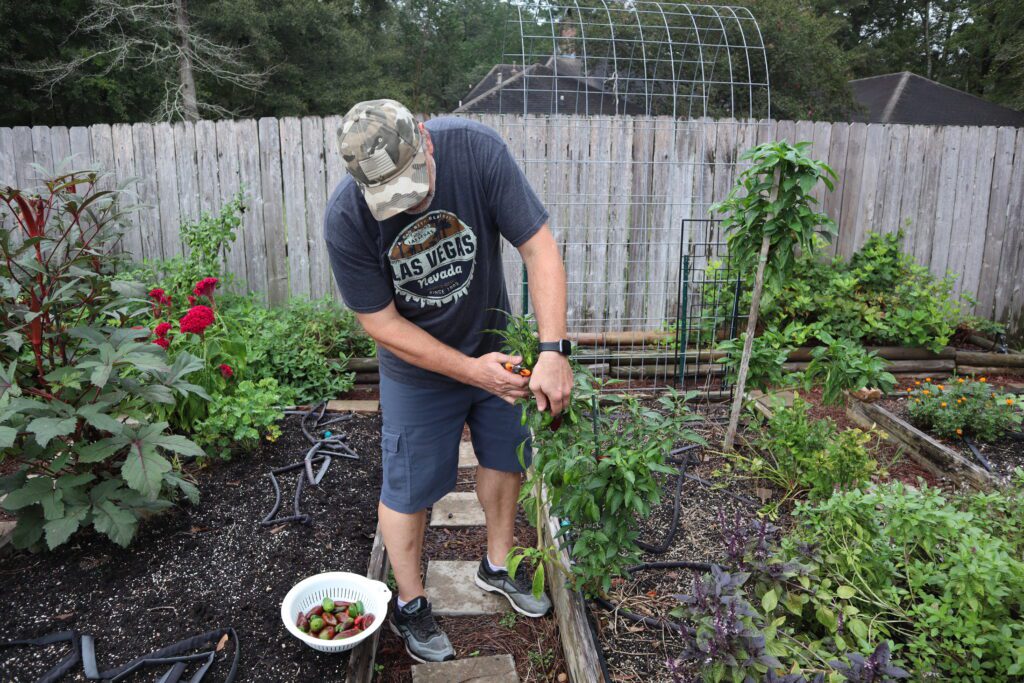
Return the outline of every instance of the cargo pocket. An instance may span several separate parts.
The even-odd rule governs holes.
[[[400,512],[406,512],[406,508],[410,505],[412,496],[411,487],[410,467],[400,432],[386,429],[382,433],[382,451],[383,481],[382,500],[390,507],[396,508]]]

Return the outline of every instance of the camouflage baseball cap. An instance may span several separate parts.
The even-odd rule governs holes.
[[[359,102],[344,116],[338,131],[340,151],[350,173],[361,189],[370,211],[377,220],[386,220],[422,202],[429,192],[429,176],[425,145],[417,123],[409,110],[397,101],[386,99]]]

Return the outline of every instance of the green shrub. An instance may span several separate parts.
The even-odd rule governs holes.
[[[812,359],[804,373],[804,382],[807,389],[819,384],[822,388],[822,400],[825,405],[840,405],[844,403],[844,391],[877,388],[890,393],[897,385],[895,377],[886,370],[887,362],[875,352],[868,352],[857,342],[847,339],[836,339],[825,333],[819,333],[819,339],[827,345],[814,348],[811,352]]]
[[[291,400],[287,391],[282,389],[274,378],[264,378],[256,382],[249,380],[239,382],[230,395],[223,394],[216,397],[211,403],[207,417],[196,426],[195,439],[210,455],[228,458],[235,449],[252,449],[263,435],[272,442],[282,433],[276,423],[284,417],[281,406]]]
[[[852,586],[851,603],[860,610],[860,618],[871,627],[869,636],[894,638],[898,652],[918,678],[951,681],[1005,681],[1024,674],[1024,561],[1024,500],[1020,488],[948,499],[943,493],[927,487],[911,488],[894,482],[870,491],[848,491],[827,501],[799,509],[800,538],[819,544],[824,561],[822,574]],[[1024,482],[1018,470],[1018,486]]]
[[[1024,420],[1024,401],[1010,393],[1002,394],[986,382],[984,377],[977,381],[953,376],[945,383],[934,383],[929,380],[919,387],[908,390],[907,403],[908,412],[912,422],[943,437],[954,439],[964,435],[972,436],[983,442],[991,442],[1000,439],[1007,431],[1019,426]]]
[[[747,384],[748,388],[764,391],[787,384],[783,366],[789,355],[794,349],[786,343],[786,337],[777,331],[770,330],[754,338],[748,367]],[[724,357],[716,361],[725,365],[727,377],[730,383],[736,383],[746,337],[745,331],[736,339],[727,340],[718,344],[717,349],[726,353]]]
[[[162,348],[151,341],[144,287],[137,283],[114,279],[121,260],[114,252],[126,222],[118,191],[99,191],[100,175],[79,171],[49,180],[40,196],[10,188],[0,190],[0,313],[4,329],[0,356],[0,459],[17,462],[16,471],[0,480],[0,494],[8,494],[2,506],[18,515],[13,544],[20,549],[37,545],[43,538],[51,549],[68,541],[78,530],[90,524],[120,545],[130,544],[142,513],[166,508],[182,494],[197,502],[199,491],[175,470],[165,454],[200,455],[203,451],[188,438],[168,433],[168,423],[157,414],[174,406],[176,397],[208,398],[203,390],[185,379],[202,367],[202,361],[184,351],[170,362]]]
[[[867,447],[874,437],[873,433],[855,429],[841,431],[831,419],[822,419],[812,416],[807,402],[796,395],[792,407],[779,407],[765,426],[756,442],[757,448],[767,455],[767,459],[757,457],[735,456],[735,460],[747,474],[764,478],[787,493],[783,499],[802,493],[815,500],[829,497],[836,490],[844,490],[861,487],[869,481],[877,466]]]

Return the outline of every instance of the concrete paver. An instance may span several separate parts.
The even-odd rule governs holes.
[[[469,616],[501,613],[510,609],[506,598],[481,590],[474,581],[479,562],[478,561],[430,561],[427,566],[425,589],[434,614],[441,616]]]
[[[455,527],[484,526],[486,522],[484,512],[475,492],[452,492],[445,496],[432,507],[430,523],[431,527]]]
[[[520,683],[511,654],[483,657],[473,657],[446,662],[414,665],[412,669],[412,683],[493,683]]]

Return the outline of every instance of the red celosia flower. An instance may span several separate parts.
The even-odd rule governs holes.
[[[226,379],[232,377],[234,373],[232,368],[226,364],[220,364],[219,369],[222,375]]]
[[[196,303],[197,299],[196,297],[192,295],[187,295],[187,300],[190,306],[194,306]]]
[[[169,340],[165,337],[158,337],[153,343],[158,345],[166,350],[169,348]]]
[[[158,288],[154,288],[149,291],[148,296],[158,302],[160,302],[166,295],[165,290]]]
[[[214,320],[214,313],[208,306],[198,305],[190,309],[180,320],[180,330],[184,333],[192,333],[202,335],[206,328],[210,326]]]
[[[218,283],[218,279],[213,277],[207,277],[199,281],[195,286],[193,292],[197,296],[203,296],[212,299],[214,290],[215,290]]]
[[[161,322],[154,328],[154,333],[157,337],[162,338],[166,337],[172,326],[169,322]]]

